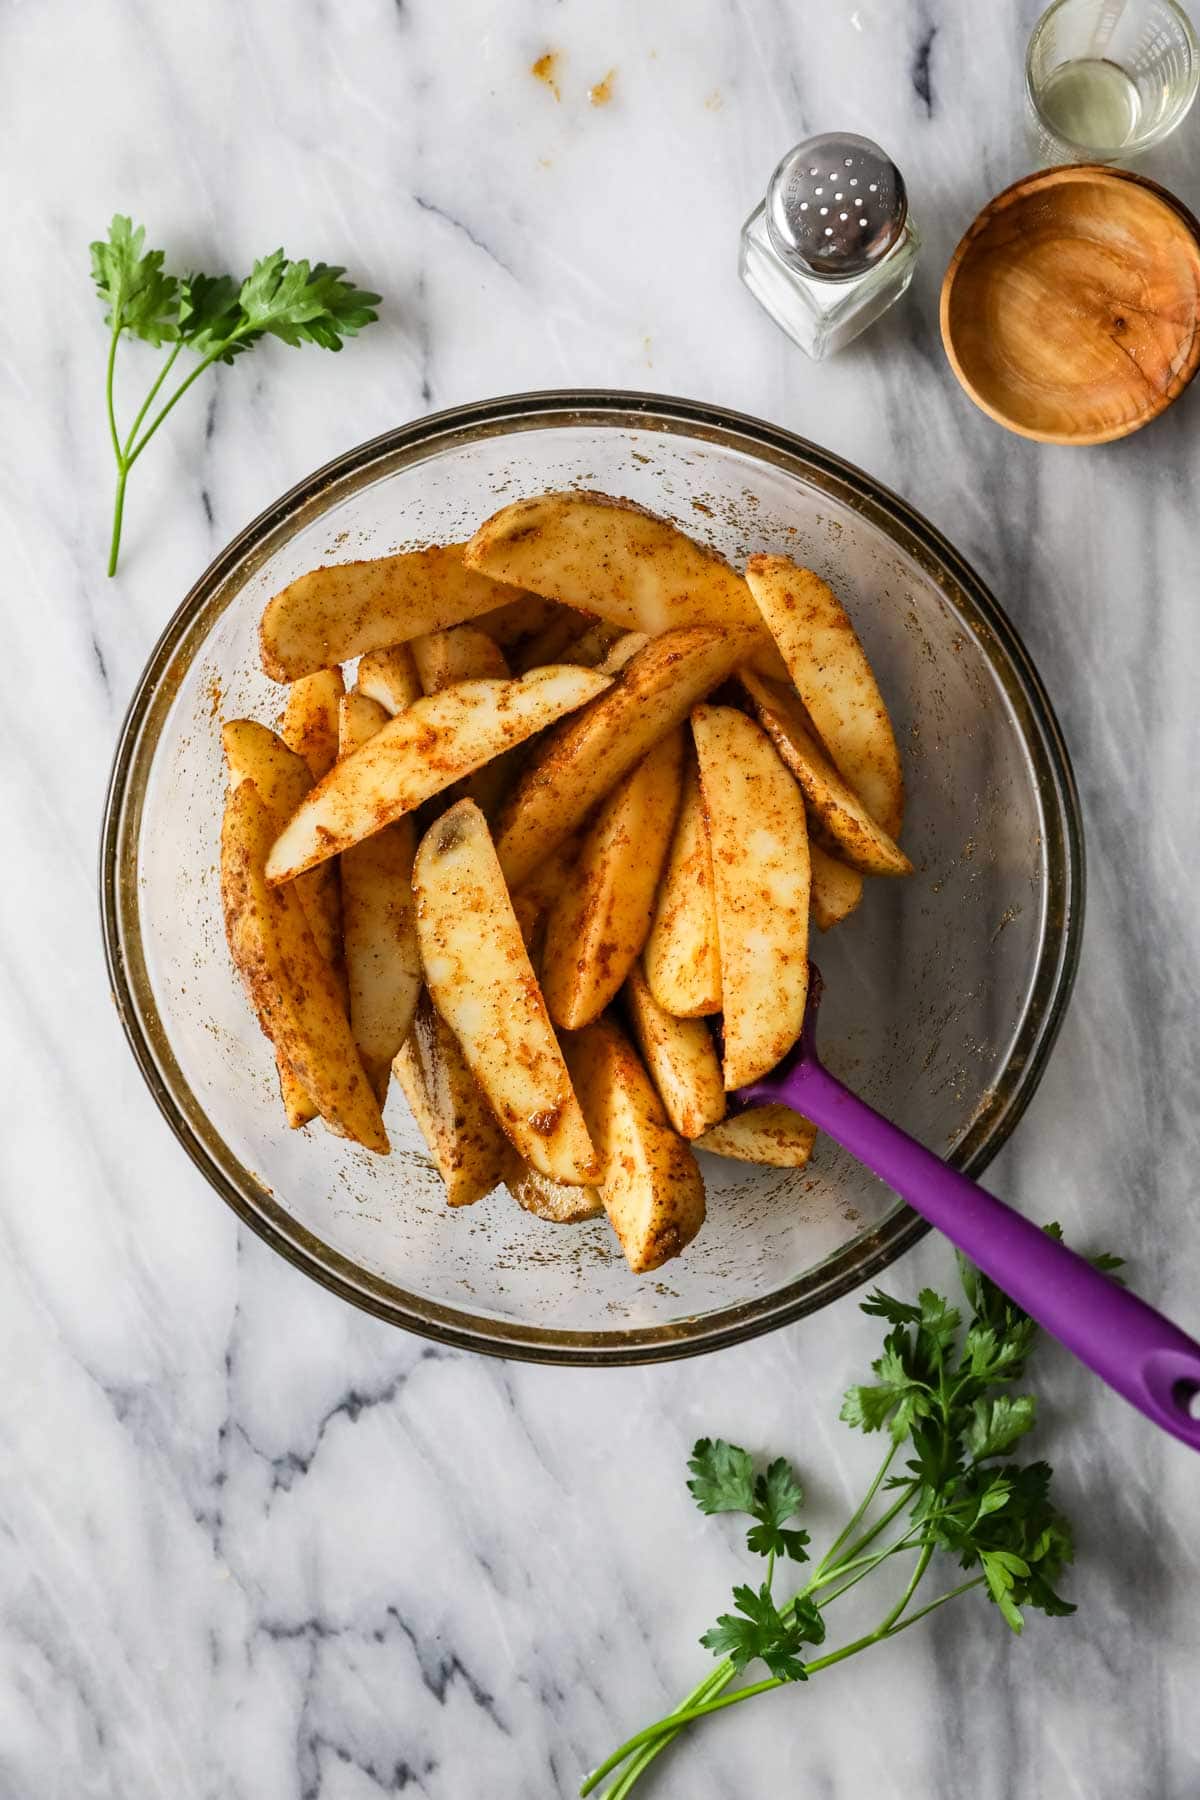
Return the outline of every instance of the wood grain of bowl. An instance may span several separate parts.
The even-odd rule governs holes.
[[[969,396],[984,412],[1015,433],[1043,442],[1094,446],[1130,435],[1163,412],[1188,384],[1200,363],[1200,224],[1180,202],[1144,178],[1119,170],[1086,165],[1045,170],[1013,184],[985,207],[957,246],[942,283],[940,316],[943,341],[952,369]]]

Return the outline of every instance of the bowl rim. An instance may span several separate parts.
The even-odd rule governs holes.
[[[1186,389],[1200,368],[1200,305],[1196,311],[1192,339],[1184,366],[1160,394],[1147,396],[1146,407],[1133,418],[1102,431],[1052,432],[1021,423],[995,405],[968,375],[960,359],[950,319],[954,286],[981,238],[1003,212],[1046,188],[1078,185],[1131,186],[1140,190],[1147,201],[1170,214],[1189,236],[1200,260],[1200,222],[1185,204],[1161,185],[1138,172],[1095,163],[1082,163],[1036,171],[1013,182],[986,203],[974,217],[954,249],[942,280],[939,299],[939,328],[945,355],[959,385],[978,409],[1007,430],[1030,441],[1076,447],[1091,447],[1119,441],[1146,427],[1168,410]]]
[[[949,590],[1006,691],[1035,771],[1043,813],[1047,870],[1047,928],[1024,1015],[1003,1072],[947,1160],[955,1167],[977,1175],[997,1153],[1028,1106],[1060,1029],[1077,970],[1083,925],[1086,877],[1079,797],[1062,733],[1037,670],[1007,615],[974,570],[925,517],[856,466],[785,429],[723,406],[641,391],[577,389],[500,396],[430,414],[367,440],[320,467],[273,502],[226,545],[190,589],[160,636],[138,680],[117,741],[103,814],[99,875],[102,932],[112,995],[131,1052],[160,1111],[192,1162],[240,1219],[277,1252],[330,1291],[380,1318],[446,1345],[521,1360],[572,1365],[612,1366],[674,1359],[721,1349],[793,1322],[875,1277],[930,1229],[919,1216],[900,1204],[878,1226],[773,1293],[668,1324],[604,1331],[578,1331],[481,1316],[413,1294],[369,1273],[293,1219],[259,1180],[236,1162],[192,1096],[161,1026],[145,961],[138,916],[138,850],[146,775],[178,682],[163,682],[201,612],[267,557],[272,537],[289,534],[307,513],[317,516],[345,491],[383,477],[388,461],[413,460],[487,436],[580,425],[689,435],[751,456],[820,486],[877,526]]]

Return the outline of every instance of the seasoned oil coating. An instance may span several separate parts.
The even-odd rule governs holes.
[[[760,727],[740,711],[728,707],[697,706],[692,717],[713,865],[723,998],[724,1083],[731,1091],[771,1071],[799,1035],[807,993],[810,874],[805,808],[801,792]]]
[[[694,757],[688,756],[681,803],[643,961],[648,982],[657,1004],[678,1017],[693,1018],[720,1012],[722,997],[714,880],[708,830]]]
[[[465,548],[468,566],[602,616],[616,625],[658,633],[678,626],[701,623],[759,625],[758,615],[743,579],[722,558],[685,535],[676,526],[629,501],[595,492],[549,493],[512,503],[483,523]]]
[[[652,1271],[679,1253],[695,1236],[706,1216],[703,1180],[690,1146],[672,1129],[659,1098],[631,1044],[611,1018],[604,1018],[565,1038],[564,1049],[602,1165],[601,1199],[633,1273]]]
[[[873,673],[847,613],[828,585],[811,571],[799,568],[784,558],[756,555],[747,564],[747,581],[781,653],[788,672],[833,763],[890,839],[898,839],[903,820],[904,796],[901,763],[892,725]]]
[[[475,1203],[501,1183],[513,1154],[483,1093],[467,1065],[454,1034],[438,1014],[426,992],[421,994],[410,1033],[393,1064],[393,1070],[444,1184],[448,1203],[453,1207]]]
[[[912,872],[911,861],[875,821],[858,796],[840,774],[817,739],[802,703],[792,690],[772,682],[748,669],[739,674],[759,721],[802,790],[808,807],[810,828],[829,851],[860,871],[881,876],[903,876]]]
[[[404,710],[420,697],[423,691],[411,648],[405,643],[364,654],[359,661],[356,683],[357,691],[381,705],[393,716]]]
[[[541,670],[514,681],[472,681],[419,700],[390,721],[356,753],[339,763],[308,795],[274,845],[268,868],[271,881],[287,880],[369,836],[509,748],[605,691],[609,681],[593,672],[564,666]]]
[[[464,625],[414,640],[411,649],[422,692],[429,696],[465,680],[508,679],[510,672],[503,650],[485,633],[474,626]],[[515,752],[495,758],[446,792],[447,806],[460,798],[473,798],[490,820],[516,779]]]
[[[618,991],[644,946],[680,800],[684,759],[684,730],[678,727],[659,742],[623,780],[602,807],[549,915],[542,959],[542,984],[551,1017],[563,1028],[576,1030],[599,1016]]]
[[[631,659],[609,691],[546,737],[533,755],[498,819],[496,837],[498,855],[510,886],[519,887],[545,857],[581,823],[653,745],[683,722],[693,704],[714,688],[746,658],[757,637],[747,626],[728,630],[710,626],[694,626],[664,633]]]
[[[452,626],[514,601],[513,589],[465,567],[460,543],[390,556],[321,567],[298,578],[269,600],[260,624],[260,654],[265,673],[277,681],[291,681],[319,669],[329,668],[367,652],[387,648],[422,634]]]
[[[495,854],[483,815],[474,803],[464,799],[431,826],[419,846],[413,872],[418,937],[427,986],[435,1005],[458,1039],[465,1058],[516,1152],[549,1178],[583,1186],[596,1182],[598,1165]]]
[[[332,1125],[371,1149],[386,1153],[389,1145],[376,1099],[365,1074],[329,967],[317,949],[294,887],[272,889],[265,880],[265,861],[275,828],[252,782],[243,782],[228,795],[221,837],[221,887],[229,949],[265,1033],[283,1054],[321,1113]]]
[[[726,1116],[726,1099],[718,1055],[709,1027],[703,1019],[674,1017],[657,1004],[641,968],[635,964],[629,971],[623,994],[625,1010],[644,1062],[675,1130],[688,1140],[695,1139]]]
[[[696,1148],[726,1157],[779,1167],[800,1168],[808,1162],[817,1135],[816,1128],[807,1120],[782,1105],[770,1105],[751,1109],[718,1123],[696,1141]]]

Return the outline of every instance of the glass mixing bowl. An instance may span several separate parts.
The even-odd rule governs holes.
[[[1038,677],[1007,618],[965,562],[921,517],[854,468],[778,427],[664,396],[579,392],[502,398],[423,419],[350,451],[277,501],[218,557],[185,599],[153,653],[132,702],[116,754],[102,843],[102,917],[114,993],[133,1052],[157,1103],[194,1163],[249,1226],[314,1279],[383,1318],[450,1344],[512,1356],[562,1362],[618,1363],[695,1354],[757,1334],[814,1310],[878,1273],[916,1240],[925,1225],[825,1138],[804,1171],[770,1170],[704,1156],[709,1218],[683,1257],[642,1279],[629,1274],[605,1222],[556,1227],[525,1214],[502,1189],[471,1208],[451,1212],[395,1083],[385,1111],[394,1153],[379,1159],[315,1126],[295,1134],[284,1126],[270,1048],[255,1024],[225,948],[216,867],[225,776],[218,727],[224,717],[276,718],[281,694],[259,669],[255,626],[267,597],[311,566],[463,537],[499,506],[526,494],[578,485],[640,501],[739,563],[752,551],[783,552],[824,574],[849,605],[895,719],[910,795],[903,839],[917,871],[907,882],[870,881],[860,911],[814,946],[826,983],[821,1045],[830,1066],[868,1100],[961,1168],[978,1173],[1007,1138],[1034,1090],[1070,993],[1082,924],[1083,860],[1077,799],[1060,734]]]

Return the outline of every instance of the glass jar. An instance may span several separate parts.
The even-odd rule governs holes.
[[[786,155],[772,175],[765,198],[746,221],[740,238],[739,273],[746,286],[783,331],[816,361],[846,346],[901,297],[911,282],[921,239],[908,212],[906,188],[899,170],[870,139],[838,132],[805,140]]]

